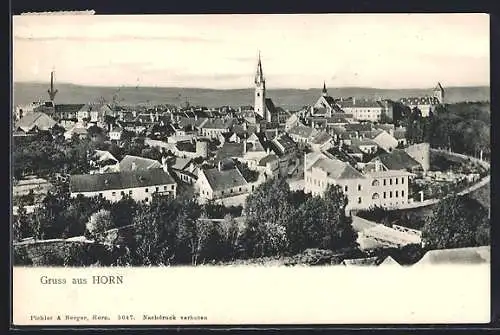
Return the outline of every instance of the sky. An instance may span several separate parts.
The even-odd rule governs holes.
[[[489,18],[487,14],[350,14],[232,15],[126,15],[121,16],[83,15],[33,15],[13,16],[13,82],[48,82],[52,69],[56,70],[56,81],[83,85],[122,86],[190,87],[224,89],[252,87],[259,50],[267,88],[321,88],[325,80],[327,87],[416,88],[433,87],[439,81],[445,86],[466,86],[489,85],[490,60],[489,39]]]

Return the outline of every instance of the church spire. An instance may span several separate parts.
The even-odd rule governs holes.
[[[322,89],[322,94],[323,96],[327,96],[326,82],[324,82],[323,91]]]
[[[265,81],[262,68],[260,52],[259,50],[258,62],[255,79],[255,84],[257,84],[264,83]]]

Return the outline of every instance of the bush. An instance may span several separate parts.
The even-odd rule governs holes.
[[[16,266],[26,266],[33,265],[33,261],[32,260],[29,256],[25,247],[24,246],[20,246],[18,247],[14,247],[13,254],[13,265]]]

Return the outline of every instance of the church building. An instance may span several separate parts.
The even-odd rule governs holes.
[[[255,89],[254,112],[263,120],[269,123],[277,121],[277,111],[272,99],[266,97],[266,86],[265,79],[263,73],[261,60],[260,53],[259,54],[257,68],[254,82],[255,84]]]
[[[332,117],[333,114],[337,113],[341,113],[343,112],[336,103],[335,99],[333,97],[329,96],[326,87],[326,83],[324,83],[322,94],[317,101],[311,108],[311,116]]]

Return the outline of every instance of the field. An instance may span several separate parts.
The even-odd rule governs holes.
[[[209,107],[218,107],[222,105],[236,106],[247,105],[253,105],[253,90],[250,82],[248,89],[217,90],[192,88],[128,87],[119,88],[118,101],[124,104],[149,103],[158,104],[171,104],[178,105],[188,100],[191,105],[201,105]],[[101,96],[110,102],[118,87],[79,86],[71,84],[57,84],[58,94],[56,98],[56,103],[84,103],[97,100]],[[321,94],[321,88],[307,89],[275,89],[271,86],[267,91],[267,96],[273,99],[276,106],[291,110],[297,110],[306,105],[313,104]],[[431,89],[409,89],[393,90],[370,88],[348,88],[332,88],[327,91],[330,95],[336,97],[379,98],[398,99],[402,97],[428,95],[432,94]],[[14,83],[13,100],[15,105],[26,104],[39,99],[47,100],[48,83]],[[467,101],[490,101],[490,87],[451,87],[446,89],[446,99],[448,103]]]

